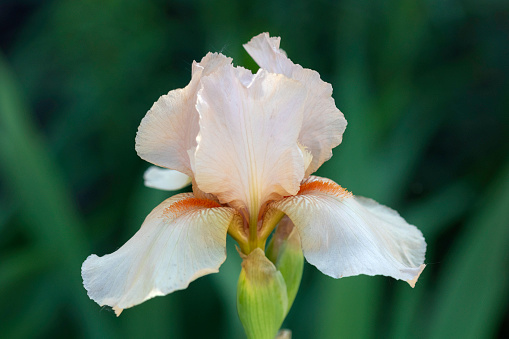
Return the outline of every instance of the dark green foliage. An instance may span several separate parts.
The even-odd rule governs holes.
[[[134,138],[141,118],[160,95],[189,83],[192,60],[198,60],[209,51],[219,51],[234,58],[234,63],[257,69],[241,45],[263,30],[282,37],[282,47],[295,62],[319,72],[324,80],[333,84],[335,101],[349,122],[342,144],[334,150],[334,156],[316,174],[329,177],[358,195],[368,196],[394,208],[423,231],[428,243],[427,266],[413,291],[407,284],[384,277],[356,277],[334,280],[306,264],[301,287],[284,326],[293,330],[294,338],[490,338],[508,335],[509,268],[509,6],[507,1],[430,0],[360,1],[254,1],[250,2],[210,1],[56,1],[4,0],[0,7],[0,338],[241,338],[244,332],[237,317],[235,288],[240,269],[240,259],[229,241],[228,258],[220,273],[199,279],[186,290],[152,300],[124,312],[119,318],[88,299],[79,274],[82,261],[91,253],[106,254],[118,249],[138,228],[146,215],[169,194],[143,187],[142,174],[148,164],[135,155]]]

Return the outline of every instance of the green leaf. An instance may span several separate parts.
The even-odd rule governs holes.
[[[319,306],[319,313],[317,323],[314,330],[316,338],[330,339],[339,338],[367,338],[376,337],[376,315],[380,305],[380,299],[381,283],[384,278],[367,276],[355,276],[341,279],[325,278],[320,281],[318,289],[319,293],[314,300]]]
[[[15,315],[10,314],[8,318],[2,318],[2,325],[0,328],[0,337],[13,339],[18,338],[27,338],[42,337],[55,320],[58,319],[58,312],[48,312],[49,308],[53,310],[55,300],[51,298],[54,296],[55,288],[54,284],[46,276],[45,279],[41,279],[38,285],[32,285],[29,290],[24,290],[25,294],[19,299],[24,302],[22,310],[15,313]],[[11,309],[16,308],[11,306]]]
[[[494,337],[509,295],[509,272],[507,268],[507,258],[509,254],[509,214],[507,208],[509,204],[509,163],[503,170],[501,176],[493,184],[484,196],[483,202],[465,227],[465,231],[457,241],[441,269],[443,273],[438,285],[435,308],[429,327],[429,338],[485,338]]]
[[[223,301],[223,305],[226,314],[224,318],[225,326],[224,333],[219,337],[235,339],[242,337],[243,333],[243,329],[241,323],[238,318],[238,313],[236,305],[237,301],[235,293],[237,281],[235,279],[238,269],[241,265],[241,259],[237,252],[233,239],[228,236],[227,243],[228,258],[223,264],[220,269],[220,273],[211,275],[209,276],[212,282],[216,285],[216,289]]]
[[[66,288],[61,293],[68,293],[75,307],[77,317],[85,323],[84,327],[86,335],[92,337],[112,335],[111,328],[105,323],[98,319],[99,314],[91,308],[95,306],[86,296],[79,273],[81,264],[88,254],[82,223],[72,202],[72,196],[65,184],[62,173],[53,158],[44,139],[36,130],[25,102],[14,79],[2,57],[0,55],[0,159],[0,176],[13,194],[13,198],[18,200],[22,217],[28,226],[28,230],[35,238],[47,255],[56,259],[52,264],[66,276]],[[83,293],[75,293],[79,289]]]
[[[17,284],[22,280],[27,279],[36,275],[49,267],[52,258],[48,257],[44,251],[37,247],[28,249],[24,248],[11,252],[0,262],[0,284],[3,290],[0,290],[0,296],[4,293],[9,293],[10,287],[15,284]]]

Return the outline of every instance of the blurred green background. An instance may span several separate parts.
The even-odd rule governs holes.
[[[159,96],[189,83],[192,60],[198,60],[209,51],[219,51],[234,58],[236,64],[257,69],[241,45],[264,30],[282,38],[282,46],[294,62],[318,71],[324,80],[333,84],[335,101],[349,122],[342,144],[317,174],[333,179],[356,194],[371,197],[398,210],[409,222],[419,226],[428,241],[427,266],[414,290],[403,282],[383,277],[356,277],[334,280],[306,264],[300,292],[283,327],[293,329],[293,338],[508,338],[509,330],[509,3],[505,0],[394,0],[291,1],[283,0],[238,2],[226,1],[63,1],[1,0],[0,5],[0,338],[240,338],[244,336],[235,308],[235,289],[241,263],[231,241],[221,272],[196,280],[189,288],[124,311],[120,318],[88,299],[80,277],[81,262],[92,252],[101,255],[113,252],[135,233],[150,210],[171,194],[143,187],[142,174],[149,164],[137,157],[133,142],[139,122]]]

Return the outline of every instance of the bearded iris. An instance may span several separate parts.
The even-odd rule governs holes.
[[[149,214],[138,232],[116,252],[100,257],[91,254],[82,265],[82,275],[89,297],[101,305],[111,306],[117,314],[150,298],[186,288],[190,282],[206,274],[217,272],[226,257],[226,234],[236,240],[243,254],[247,255],[257,249],[265,249],[267,238],[282,219],[297,230],[306,260],[324,273],[335,278],[359,275],[384,275],[407,281],[413,286],[423,268],[426,244],[420,231],[405,221],[397,212],[370,199],[355,196],[331,180],[310,175],[332,156],[332,149],[341,143],[346,121],[333,100],[331,85],[321,80],[318,73],[293,63],[279,47],[280,40],[265,33],[257,36],[244,46],[260,67],[256,75],[241,67],[233,67],[231,59],[221,54],[209,53],[199,63],[193,62],[191,82],[184,88],[173,90],[159,98],[141,122],[136,138],[136,151],[141,158],[156,165],[183,173],[192,180],[193,193],[178,194],[164,201]],[[156,179],[152,186],[159,186]]]

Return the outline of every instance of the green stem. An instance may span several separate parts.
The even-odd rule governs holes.
[[[248,254],[258,247],[259,247],[258,240],[258,232],[257,228],[258,220],[258,216],[253,213],[250,214],[249,227],[249,250],[248,248],[249,253],[246,254]]]

